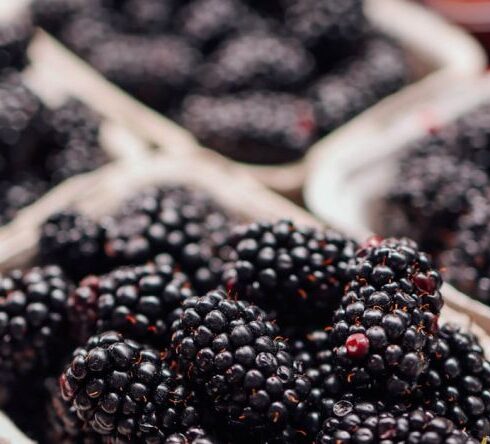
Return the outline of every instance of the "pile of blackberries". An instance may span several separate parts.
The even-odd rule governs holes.
[[[49,31],[109,79],[148,105],[171,117],[195,134],[201,143],[239,161],[266,164],[280,164],[300,159],[314,142],[383,98],[398,90],[410,80],[410,72],[404,52],[396,43],[374,31],[363,12],[364,0],[271,0],[264,2],[245,0],[88,0],[34,0],[31,9],[35,23]]]
[[[438,325],[442,302],[440,274],[413,240],[372,238],[360,245],[336,232],[298,226],[288,220],[242,224],[204,193],[188,188],[168,186],[145,190],[122,204],[115,215],[97,220],[70,210],[51,216],[41,228],[38,263],[59,262],[0,275],[0,383],[3,407],[24,431],[38,441],[54,444],[125,443],[205,444],[232,443],[477,443],[490,436],[490,365],[476,337],[451,324]]]
[[[433,254],[437,262],[445,271],[446,279],[464,292],[485,303],[490,305],[490,199],[490,106],[485,104],[469,112],[464,116],[441,128],[432,129],[430,134],[408,146],[399,164],[397,179],[391,186],[386,197],[386,206],[388,217],[384,218],[387,234],[394,235],[407,234],[418,241],[424,249]]]

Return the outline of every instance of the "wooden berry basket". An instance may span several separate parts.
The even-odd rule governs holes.
[[[366,0],[366,12],[374,26],[399,41],[406,50],[417,75],[415,82],[365,111],[354,120],[387,120],[417,102],[434,89],[444,89],[466,77],[475,77],[482,72],[486,64],[484,52],[471,37],[458,28],[449,24],[428,10],[407,0]],[[85,63],[44,33],[40,32],[31,47],[31,57],[44,67],[51,77],[68,89],[82,95],[95,108],[106,112],[116,121],[121,122],[153,145],[175,155],[191,156],[202,148],[188,131],[136,101],[105,80]],[[236,163],[271,188],[288,196],[298,196],[307,175],[311,159],[316,151],[322,151],[329,148],[335,132],[317,142],[303,160],[279,166],[254,166],[241,163]]]
[[[311,173],[305,188],[305,198],[307,206],[320,218],[356,238],[364,238],[383,227],[379,215],[380,204],[389,186],[395,178],[397,162],[409,142],[424,136],[430,128],[441,126],[460,116],[482,103],[490,103],[490,74],[478,80],[462,82],[444,94],[433,93],[428,95],[418,106],[393,122],[384,122],[382,126],[372,122],[359,123],[337,134],[328,151],[317,152],[314,162],[317,166]],[[447,302],[457,310],[466,313],[490,333],[490,307],[479,302],[460,292],[450,285],[446,285],[444,292]]]
[[[93,183],[83,195],[67,193],[62,203],[52,201],[52,211],[68,205],[73,206],[94,217],[110,214],[123,199],[147,186],[161,184],[175,184],[196,187],[209,193],[217,202],[244,221],[261,220],[276,220],[282,218],[289,218],[301,225],[308,225],[320,228],[324,225],[311,215],[284,198],[277,195],[250,177],[237,166],[232,166],[217,155],[215,159],[204,158],[197,155],[195,159],[183,159],[158,156],[136,167],[129,167],[125,165],[112,165],[90,177]],[[35,226],[20,229],[15,236],[0,237],[0,272],[13,267],[25,267],[32,263],[35,258],[38,232]],[[479,336],[485,349],[490,353],[490,340],[469,316],[446,307],[443,311],[443,320],[456,322]],[[0,413],[0,443],[3,435],[5,442],[16,443],[31,443]]]

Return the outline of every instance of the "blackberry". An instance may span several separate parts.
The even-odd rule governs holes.
[[[103,436],[106,440],[114,442],[163,442],[169,435],[196,425],[199,420],[199,412],[196,406],[194,393],[183,384],[180,378],[168,366],[158,351],[144,348],[137,343],[123,338],[119,333],[107,332],[90,338],[86,345],[75,350],[70,363],[65,369],[60,379],[62,397],[69,406],[74,408],[79,418],[95,432]]]
[[[0,24],[0,69],[11,68],[19,70],[23,69],[28,63],[26,51],[34,31],[31,19],[27,14]]]
[[[170,265],[147,264],[140,266],[119,268],[102,277],[89,276],[81,282],[78,288],[69,299],[70,313],[73,327],[82,343],[94,334],[110,330],[115,330],[123,333],[126,337],[157,346],[164,344],[172,321],[172,313],[182,301],[194,294],[186,276],[179,272],[175,272]]]
[[[193,384],[202,389],[212,402],[217,414],[222,415],[226,418],[228,427],[237,428],[247,434],[264,433],[278,434],[287,427],[290,420],[294,418],[302,401],[307,398],[310,390],[310,380],[297,372],[291,356],[283,339],[277,336],[277,327],[267,319],[266,313],[259,308],[244,301],[229,300],[223,291],[213,291],[204,296],[188,298],[182,304],[183,312],[173,328],[172,346],[181,370]]]
[[[48,402],[46,408],[46,417],[47,427],[45,427],[45,441],[60,444],[103,444],[103,438],[99,435],[91,431],[89,426],[82,421],[77,415],[76,409],[68,403],[64,401],[61,395],[60,388],[57,380],[49,378],[45,383],[48,393]]]
[[[93,48],[88,58],[89,62],[108,79],[149,106],[161,111],[166,111],[177,103],[190,85],[193,72],[200,58],[200,54],[179,37],[167,35],[161,35],[157,37],[145,37],[120,34],[108,38]]]
[[[290,221],[284,220],[274,223],[255,223],[237,227],[229,238],[229,262],[224,266],[223,281],[229,291],[242,299],[249,300],[267,310],[276,311],[283,326],[308,327],[315,323],[321,326],[331,323],[333,312],[338,308],[347,279],[348,262],[355,256],[356,243],[333,231],[322,231],[309,228],[299,228]]]
[[[0,180],[0,225],[6,224],[13,220],[23,208],[33,203],[47,191],[49,187],[48,183],[32,174],[22,174],[10,179]]]
[[[191,278],[194,287],[201,293],[217,287],[221,270],[221,262],[216,256],[218,248],[224,243],[232,217],[205,193],[191,188],[167,186],[149,188],[138,194],[123,205],[119,214],[104,221],[106,235],[105,252],[114,265],[134,264],[143,263],[162,253],[166,253],[157,260],[164,263],[169,255],[173,258],[177,266]]]
[[[488,225],[490,218],[490,208],[486,201],[476,200],[473,204],[470,213],[460,219],[456,236],[449,248],[440,255],[439,262],[445,268],[445,280],[452,284],[465,293],[486,304],[490,304],[490,257],[488,251],[490,240]]]
[[[335,417],[330,418],[325,422],[322,430],[317,437],[316,444],[376,443],[380,442],[388,444],[395,443],[411,443],[415,444],[430,443],[465,444],[476,444],[480,442],[472,438],[464,431],[459,429],[448,419],[439,417],[428,411],[422,410],[417,410],[401,415],[394,415],[390,413],[377,413],[371,404],[350,405],[345,404],[339,409],[339,414]]]
[[[37,131],[40,126],[40,117],[43,107],[38,97],[25,86],[19,73],[9,72],[0,76],[0,168],[3,178],[30,167],[32,158],[38,142]]]
[[[201,70],[199,76],[201,85],[206,92],[213,92],[226,93],[251,88],[264,88],[270,90],[294,90],[303,85],[314,69],[314,62],[311,56],[304,50],[299,42],[291,38],[283,38],[261,32],[252,32],[225,41],[211,57]]]
[[[42,268],[33,268],[24,272],[17,270],[0,276],[0,375],[7,378],[11,377],[16,378],[25,376],[34,371],[38,375],[54,371],[65,350],[69,345],[69,340],[61,335],[67,330],[67,306],[68,296],[71,286],[65,279],[61,270],[53,265]]]
[[[243,92],[236,95],[227,95],[218,97],[191,95],[183,103],[180,118],[181,123],[195,135],[201,143],[235,160],[249,163],[278,164],[297,160],[302,157],[316,137],[316,124],[313,107],[309,101],[289,94],[264,92]]]
[[[313,84],[309,92],[311,98],[315,103],[319,128],[323,135],[330,132],[387,96],[397,91],[409,81],[409,70],[404,53],[396,44],[384,38],[376,37],[368,40],[364,43],[359,51],[344,61],[336,65],[336,67]],[[302,4],[309,2],[298,2]]]
[[[449,244],[457,228],[459,218],[470,210],[473,200],[488,193],[489,184],[487,175],[472,163],[459,160],[446,154],[442,155],[435,154],[418,156],[410,150],[399,163],[396,178],[396,182],[391,185],[386,197],[387,211],[397,216],[388,218],[388,232],[393,235],[400,235],[404,233],[409,233],[411,237],[416,239],[424,249],[436,253]]]
[[[105,271],[108,265],[103,249],[104,239],[104,232],[101,226],[91,219],[75,211],[68,210],[51,215],[41,226],[39,241],[39,256],[42,263],[56,263],[62,265],[64,270],[76,280],[93,273],[98,274]]]
[[[55,184],[75,175],[95,170],[108,161],[108,157],[100,145],[99,138],[101,118],[98,114],[91,110],[83,103],[75,99],[70,99],[59,108],[45,113],[44,120],[47,128],[46,143],[52,143],[53,147],[45,160],[45,168],[51,181]]]
[[[263,29],[267,26],[255,15],[238,0],[194,0],[185,4],[175,16],[176,28],[180,33],[194,45],[201,49],[205,54],[209,54],[221,42],[227,37],[231,36],[241,31],[247,31],[253,29]]]
[[[459,428],[463,428],[480,441],[490,434],[490,362],[486,360],[483,350],[477,338],[472,334],[463,332],[460,327],[450,324],[445,324],[440,329],[437,341],[431,350],[429,371],[421,378],[420,395],[426,407],[439,415],[450,418]]]
[[[396,398],[411,392],[429,363],[428,350],[438,329],[438,317],[443,304],[440,288],[442,283],[440,274],[433,268],[429,256],[419,251],[416,243],[407,239],[384,239],[372,238],[356,253],[356,260],[351,262],[349,273],[353,280],[347,284],[341,306],[336,313],[332,332],[336,353],[337,366],[349,387],[357,388],[374,387],[380,383]]]
[[[352,51],[366,35],[369,26],[363,10],[364,0],[308,0],[296,1],[284,0],[285,7],[284,14],[287,31],[303,41],[305,45],[314,52],[319,62],[327,66],[336,60]]]

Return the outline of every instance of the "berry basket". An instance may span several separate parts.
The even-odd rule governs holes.
[[[383,205],[384,196],[397,179],[397,165],[410,144],[441,129],[447,124],[490,101],[490,77],[486,76],[478,80],[468,81],[455,85],[449,93],[444,94],[436,93],[427,95],[426,99],[404,116],[393,121],[375,122],[358,122],[338,133],[332,141],[330,150],[316,153],[313,164],[319,165],[312,172],[305,189],[305,198],[308,208],[319,217],[335,227],[341,227],[355,238],[363,238],[373,233],[386,234],[389,224],[396,215],[389,215]],[[465,313],[482,326],[486,331],[490,331],[490,307],[464,294],[446,283],[445,290],[446,300],[454,309]]]
[[[417,102],[433,89],[443,89],[463,78],[476,75],[482,71],[485,65],[485,57],[483,52],[472,38],[422,7],[403,0],[366,0],[366,12],[374,26],[401,43],[416,75],[416,81],[362,113],[356,120],[389,119],[399,111]],[[200,148],[194,137],[186,130],[139,103],[109,84],[84,63],[45,34],[39,33],[31,49],[32,56],[68,88],[78,91],[96,108],[107,111],[116,120],[121,122],[157,147],[177,155],[190,155]],[[272,189],[291,196],[297,196],[307,174],[309,159],[314,152],[328,148],[335,134],[331,134],[315,144],[303,160],[277,166],[239,164]]]
[[[195,187],[210,194],[217,203],[243,221],[262,220],[273,220],[287,217],[298,223],[320,228],[323,224],[295,205],[269,191],[243,173],[236,167],[231,167],[217,155],[213,163],[199,158],[193,160],[153,158],[148,164],[141,164],[137,169],[121,165],[111,165],[103,172],[96,173],[91,177],[97,185],[92,187],[82,196],[67,193],[63,205],[73,205],[84,213],[94,217],[100,217],[109,213],[127,196],[150,185],[181,185]],[[24,227],[14,236],[0,238],[0,270],[4,271],[13,267],[24,267],[35,261],[38,232],[34,227]],[[453,321],[470,330],[479,337],[485,349],[490,353],[490,343],[488,338],[478,326],[465,314],[445,306],[442,317],[446,321]],[[32,441],[19,435],[19,431],[5,417],[0,415],[0,438],[5,438],[7,442],[28,443]],[[52,211],[60,210],[61,206],[60,202]]]

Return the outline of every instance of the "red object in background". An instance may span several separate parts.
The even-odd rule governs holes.
[[[421,2],[438,11],[448,19],[463,26],[480,40],[486,48],[490,55],[490,0],[421,0]]]

